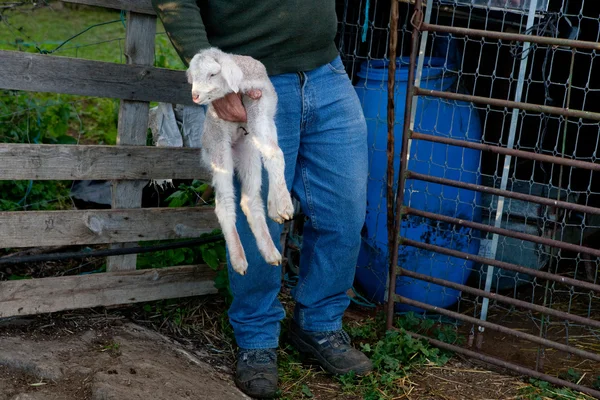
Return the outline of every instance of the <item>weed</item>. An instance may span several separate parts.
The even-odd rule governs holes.
[[[374,366],[373,372],[363,377],[358,377],[351,373],[339,378],[342,387],[345,392],[360,393],[363,398],[369,400],[387,399],[402,394],[403,385],[399,384],[408,372],[416,367],[426,365],[444,365],[450,358],[449,354],[422,341],[414,339],[402,329],[398,331],[389,331],[374,345],[362,344],[362,351],[371,358]]]
[[[444,365],[451,357],[451,353],[434,347],[426,342],[415,339],[406,332],[410,331],[424,333],[446,342],[457,343],[463,342],[464,338],[460,337],[452,326],[437,324],[432,320],[418,318],[412,312],[396,319],[395,326],[399,327],[398,331],[385,331],[385,313],[379,313],[375,318],[350,326],[348,330],[354,340],[361,341],[361,349],[373,362],[374,370],[366,376],[358,377],[353,374],[348,374],[339,378],[343,392],[357,394],[366,400],[385,399],[404,394],[403,380],[411,370],[424,365]],[[380,340],[372,340],[379,336]]]
[[[385,331],[385,313],[379,313],[374,317],[359,321],[345,322],[344,327],[352,337],[354,342],[373,362],[374,370],[366,376],[359,377],[351,373],[337,378],[342,391],[348,395],[359,396],[364,399],[371,400],[387,399],[404,394],[403,380],[411,370],[424,365],[443,365],[450,359],[451,353],[435,348],[426,342],[414,339],[408,334],[407,330],[423,332],[448,341],[458,342],[462,341],[451,326],[436,326],[433,321],[419,319],[411,313],[399,318],[396,326],[402,327],[400,331]],[[311,368],[302,364],[298,352],[288,345],[279,351],[279,368],[282,399],[311,399],[312,392],[306,382],[322,371],[318,368]]]
[[[224,297],[227,304],[230,304],[233,297],[229,287],[228,271],[226,267],[226,248],[224,240],[219,241],[186,248],[182,248],[163,250],[150,253],[145,253],[138,255],[137,262],[137,269],[163,268],[172,266],[205,264],[217,272],[215,279],[215,287]],[[149,246],[160,243],[167,243],[171,241],[151,241],[141,243],[142,246]],[[200,237],[219,235],[221,230],[217,229],[210,233],[201,235]]]
[[[65,181],[0,181],[0,193],[2,193],[2,199],[0,199],[0,209],[5,211],[28,210],[52,210],[68,208],[71,204],[69,196],[70,188],[69,182]]]
[[[104,352],[108,353],[111,357],[117,357],[121,355],[120,346],[121,345],[117,342],[109,342],[109,343],[102,345],[100,349],[100,352]]]
[[[582,373],[577,371],[572,368],[570,368],[565,372],[559,374],[559,378],[575,383],[579,382],[582,377]]]
[[[185,66],[181,60],[175,52],[170,42],[167,37],[162,35],[158,35],[156,39],[155,61],[154,66],[159,68],[163,68],[179,70],[184,70]]]
[[[192,206],[196,204],[198,200],[202,196],[209,186],[208,184],[198,180],[193,180],[191,185],[181,184],[179,185],[178,190],[173,193],[165,200],[169,207],[181,207]]]
[[[519,399],[526,400],[539,400],[550,399],[573,400],[591,400],[592,397],[576,392],[568,388],[557,388],[548,382],[531,378],[529,381],[530,385],[525,386],[519,390]]]
[[[313,394],[309,387],[305,384],[303,384],[301,388],[301,393],[306,397],[311,398],[315,396]]]
[[[375,318],[370,318],[363,320],[344,323],[344,328],[355,341],[372,343],[384,334],[385,328],[385,313],[378,313]]]
[[[120,347],[120,344],[116,342],[114,342],[107,345],[103,346],[102,351],[118,351]]]

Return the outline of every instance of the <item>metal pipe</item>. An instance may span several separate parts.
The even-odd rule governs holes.
[[[494,31],[480,30],[468,28],[449,26],[445,26],[427,23],[423,23],[420,27],[421,31],[431,31],[447,33],[463,36],[470,36],[493,39],[499,40],[528,42],[537,44],[553,46],[559,46],[600,51],[600,43],[587,41],[565,39],[539,36],[535,35],[520,34]]]
[[[416,132],[412,132],[410,137],[414,140],[420,140],[437,143],[478,150],[491,152],[497,154],[513,156],[519,158],[527,159],[547,163],[554,163],[554,164],[600,172],[600,164],[596,163],[572,159],[573,158],[560,158],[553,156],[515,149],[510,149],[503,147],[476,142],[472,142],[464,140],[431,135]]]
[[[509,198],[531,202],[552,207],[557,207],[589,214],[600,215],[600,208],[566,202],[515,192],[474,184],[457,181],[451,179],[441,178],[409,171],[406,171],[407,179],[414,179],[444,185],[471,190],[494,195],[501,195]]]
[[[600,362],[600,354],[593,353],[571,346],[559,343],[530,334],[486,321],[482,320],[432,305],[400,296],[396,296],[397,300],[402,303],[429,311],[472,324],[479,325],[488,329],[506,334],[551,348],[592,360]]]
[[[474,295],[499,301],[508,304],[544,314],[554,316],[558,318],[597,328],[600,328],[600,321],[596,321],[591,319],[552,309],[505,296],[460,284],[418,273],[404,269],[400,272],[404,276],[446,287]]]
[[[436,97],[452,100],[476,103],[505,108],[515,108],[532,112],[566,116],[574,118],[579,118],[600,121],[600,113],[591,112],[580,110],[574,110],[563,108],[522,102],[477,96],[465,94],[432,90],[420,88],[416,88],[417,95],[423,96]]]
[[[394,224],[393,240],[391,242],[391,253],[389,269],[388,301],[387,308],[386,325],[387,329],[391,329],[393,324],[395,305],[394,299],[398,269],[397,270],[400,235],[399,235],[402,215],[401,210],[406,179],[405,174],[407,167],[409,156],[409,144],[411,128],[411,119],[413,104],[415,97],[415,71],[414,67],[416,63],[419,40],[419,27],[423,21],[422,0],[416,0],[415,5],[414,12],[411,22],[413,26],[407,88],[401,151],[400,160],[400,167],[396,197],[396,210]]]
[[[444,222],[455,225],[463,226],[482,231],[526,241],[570,251],[592,255],[596,257],[600,257],[600,249],[595,249],[564,242],[557,240],[511,230],[489,225],[429,212],[407,207],[405,207],[405,213],[430,219]],[[495,259],[495,256],[490,258]]]
[[[434,245],[405,238],[401,238],[401,244],[429,251],[483,264],[493,265],[499,268],[529,275],[545,280],[551,281],[570,286],[578,287],[584,289],[600,293],[600,286],[593,283],[578,280],[546,272],[533,269],[518,265],[466,253],[444,247]]]
[[[389,57],[387,91],[388,98],[387,107],[387,182],[386,195],[387,217],[387,243],[395,243],[395,235],[394,192],[394,166],[395,144],[395,106],[396,56],[398,33],[399,5],[397,1],[392,1],[390,11],[390,22]]]
[[[79,259],[97,257],[103,257],[117,255],[137,254],[153,252],[171,249],[182,248],[216,242],[224,239],[223,235],[219,234],[212,236],[178,242],[160,244],[149,246],[136,246],[123,248],[92,250],[94,251],[86,251],[70,252],[24,256],[18,256],[12,257],[8,256],[0,258],[0,265],[55,261],[74,259]]]
[[[590,388],[535,371],[531,369],[524,367],[490,356],[476,352],[454,345],[437,340],[409,331],[405,332],[414,338],[427,341],[437,347],[464,355],[471,358],[480,360],[493,365],[511,370],[516,372],[520,375],[524,375],[549,382],[555,385],[567,387],[579,392],[587,394],[596,398],[600,398],[600,392]]]

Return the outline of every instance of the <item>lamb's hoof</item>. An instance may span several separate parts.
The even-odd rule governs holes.
[[[275,266],[281,265],[282,261],[282,257],[279,251],[274,247],[273,248],[269,253],[263,255],[263,257],[268,264]]]
[[[231,264],[234,271],[243,276],[247,274],[248,263],[246,259],[244,258],[236,257],[238,258],[232,258],[231,260]]]
[[[287,220],[291,220],[294,215],[294,208],[291,197],[286,191],[286,194],[278,196],[276,200],[268,199],[268,212],[269,218],[278,223],[282,224]]]

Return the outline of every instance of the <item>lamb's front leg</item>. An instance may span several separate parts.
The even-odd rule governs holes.
[[[209,149],[203,149],[207,152],[206,158],[210,165],[212,176],[212,183],[215,193],[215,212],[223,233],[229,253],[231,264],[234,270],[242,275],[246,274],[248,264],[240,238],[236,228],[236,216],[235,197],[233,181],[234,167],[231,145],[231,141],[221,139],[210,143],[214,146]]]
[[[268,214],[271,219],[279,223],[293,219],[294,209],[292,200],[285,181],[285,162],[283,153],[277,142],[277,130],[274,122],[266,118],[259,118],[255,121],[249,122],[250,133],[252,134],[252,140],[260,152],[269,177],[268,200]]]
[[[254,145],[244,137],[237,141],[233,149],[236,170],[241,184],[241,198],[240,205],[242,210],[246,216],[249,226],[256,240],[258,249],[266,262],[272,265],[277,265],[281,264],[281,255],[273,241],[266,222],[264,208],[264,204],[261,196],[262,176],[262,170],[261,155]]]

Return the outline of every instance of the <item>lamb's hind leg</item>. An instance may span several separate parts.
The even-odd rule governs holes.
[[[233,181],[234,166],[230,141],[226,140],[221,140],[214,143],[215,147],[208,150],[206,158],[210,165],[212,176],[212,185],[215,191],[215,212],[223,233],[229,253],[232,268],[241,275],[245,275],[248,265],[247,259],[236,228],[236,216],[235,197]]]
[[[272,265],[277,265],[281,264],[281,255],[272,240],[266,221],[264,210],[264,204],[261,197],[262,173],[261,155],[253,144],[243,138],[237,142],[234,148],[234,155],[236,167],[241,186],[241,197],[240,206],[247,218],[249,226],[257,242],[257,246],[262,256],[266,262]]]
[[[277,142],[277,130],[274,122],[266,118],[258,118],[255,122],[249,123],[250,132],[255,145],[259,150],[269,177],[268,200],[268,214],[270,218],[279,223],[282,223],[293,218],[294,210],[292,200],[285,181],[285,166],[284,155]]]

